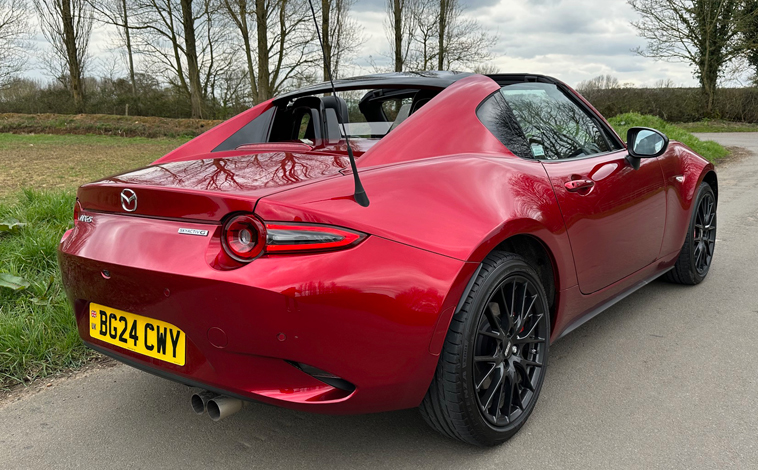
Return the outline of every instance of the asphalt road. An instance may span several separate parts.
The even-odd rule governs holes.
[[[542,396],[530,420],[516,437],[497,449],[475,448],[440,437],[427,427],[416,410],[361,416],[340,417],[311,415],[253,403],[219,424],[190,412],[188,388],[123,366],[91,371],[0,407],[0,468],[82,467],[87,468],[212,467],[235,468],[605,468],[758,468],[758,134],[716,134],[709,137],[727,144],[750,148],[755,154],[719,167],[718,239],[714,263],[706,282],[694,288],[654,282],[554,344]]]

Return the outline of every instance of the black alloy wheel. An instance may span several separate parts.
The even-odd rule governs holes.
[[[533,410],[539,396],[546,372],[550,334],[550,319],[547,295],[536,269],[524,258],[513,253],[495,251],[485,259],[460,310],[453,315],[434,378],[420,407],[423,418],[436,430],[446,436],[476,445],[487,446],[497,445],[509,439],[524,425]]]
[[[543,302],[536,302],[540,295],[535,285],[523,276],[517,274],[508,277],[496,288],[487,302],[480,318],[474,348],[473,375],[479,408],[483,416],[492,426],[503,427],[517,420],[532,400],[536,399],[535,390],[542,378],[547,347],[546,326],[546,312],[542,311]]]
[[[713,260],[716,242],[717,214],[717,201],[713,190],[708,183],[703,182],[700,186],[695,200],[688,233],[674,267],[666,273],[665,278],[671,282],[689,285],[699,284],[707,276]]]

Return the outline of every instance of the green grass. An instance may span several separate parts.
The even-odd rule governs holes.
[[[702,120],[704,121],[685,123],[677,123],[676,125],[690,132],[699,133],[739,132],[758,132],[758,123],[735,122],[719,120]]]
[[[40,192],[26,190],[18,194],[15,201],[0,202],[0,222],[15,218],[27,225],[13,233],[0,233],[0,271],[24,278],[30,282],[30,287],[21,291],[14,291],[0,286],[0,388],[23,382],[82,365],[93,353],[87,351],[78,336],[72,312],[62,287],[58,270],[56,250],[63,232],[73,224],[72,210],[75,197],[73,191],[56,191]]]
[[[647,127],[659,130],[668,136],[669,139],[678,141],[688,146],[695,152],[712,162],[716,162],[720,159],[728,155],[729,151],[721,145],[713,141],[703,141],[692,135],[690,131],[669,123],[658,117],[649,115],[641,115],[637,113],[626,113],[610,118],[609,122],[619,134],[622,138],[626,138],[627,130],[632,127]]]

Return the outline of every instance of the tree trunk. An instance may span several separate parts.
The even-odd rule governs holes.
[[[449,0],[440,0],[439,24],[438,39],[438,70],[444,70],[445,48],[445,39],[447,24],[449,4]]]
[[[202,85],[200,78],[197,52],[196,47],[196,40],[194,22],[192,8],[192,0],[181,0],[182,16],[185,41],[185,52],[189,82],[191,105],[193,118],[202,118],[202,108],[203,102],[201,92]]]
[[[270,78],[269,64],[268,43],[268,31],[266,1],[264,0],[256,0],[257,45],[258,65],[258,82],[257,86],[258,98],[258,102],[262,102],[271,98],[271,93],[269,88]]]
[[[69,68],[71,92],[73,97],[75,109],[77,113],[84,113],[84,99],[82,85],[82,72],[77,49],[76,38],[72,13],[71,0],[61,0],[61,13],[63,25],[64,41],[67,54],[67,60]]]
[[[330,35],[330,0],[322,0],[322,37],[324,48],[324,67],[323,69],[325,81],[329,80],[331,73],[331,68],[332,46]]]
[[[125,38],[125,43],[127,51],[130,81],[132,90],[132,95],[135,96],[137,95],[133,56],[133,52],[131,42],[131,36],[129,26],[127,8],[127,0],[122,0],[123,27]]]
[[[394,22],[395,70],[397,72],[402,72],[403,68],[402,39],[402,11],[401,0],[393,0],[394,14]]]

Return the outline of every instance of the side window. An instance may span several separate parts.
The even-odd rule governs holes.
[[[553,84],[543,83],[518,83],[501,88],[500,93],[511,110],[528,143],[530,153],[533,158],[554,160],[572,158],[607,152],[614,150],[612,142],[588,115]]]
[[[412,101],[412,98],[403,98],[401,99],[393,99],[387,100],[382,102],[381,106],[387,121],[391,122],[395,121],[400,111],[404,105],[410,105]]]

